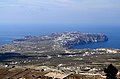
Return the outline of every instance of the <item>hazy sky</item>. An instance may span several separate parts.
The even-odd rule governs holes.
[[[0,0],[0,23],[69,23],[86,23],[90,24],[99,23],[120,23],[120,0]]]

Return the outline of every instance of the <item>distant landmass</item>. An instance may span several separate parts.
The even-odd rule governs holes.
[[[103,75],[102,71],[103,67],[109,65],[107,64],[112,63],[118,65],[119,65],[120,57],[120,49],[109,48],[105,48],[87,49],[89,48],[83,49],[76,49],[72,48],[72,46],[77,45],[92,44],[106,42],[108,41],[108,39],[107,35],[100,33],[90,33],[72,32],[64,32],[60,33],[53,33],[49,35],[34,36],[30,35],[31,36],[25,36],[24,38],[18,39],[13,40],[11,43],[3,45],[0,46],[0,65],[9,68],[9,65],[14,67],[14,65],[17,66],[28,66],[32,69],[31,65],[36,67],[39,66],[45,66],[59,70],[64,72],[71,73],[71,72],[76,73],[84,73],[82,74],[94,73],[94,74],[98,73],[102,75]],[[120,70],[120,67],[118,67],[119,68]],[[86,77],[85,79],[87,79]]]
[[[35,52],[39,53],[37,52],[42,53],[49,53],[53,52],[51,53],[61,52],[65,50],[66,49],[72,49],[71,47],[75,45],[91,44],[94,43],[104,42],[108,41],[108,37],[104,34],[98,33],[100,34],[93,33],[89,33],[73,32],[64,32],[60,33],[53,33],[49,35],[35,36],[25,36],[24,38],[20,39],[16,39],[14,40],[9,44],[2,45],[0,48],[1,52],[11,52],[26,53],[35,53]]]
[[[74,45],[79,44],[86,44],[93,43],[104,42],[108,41],[108,37],[104,34],[99,34],[101,33],[98,34],[94,33],[96,34],[88,33],[74,32],[65,32],[61,33],[52,33],[51,35],[45,36],[47,35],[41,36],[25,36],[25,38],[21,39],[17,39],[12,42],[37,42],[50,41],[56,43],[56,44],[61,46],[64,47],[69,48]]]

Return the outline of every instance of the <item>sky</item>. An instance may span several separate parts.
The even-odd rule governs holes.
[[[26,23],[41,24],[57,23],[62,24],[60,23],[73,24],[103,24],[107,23],[114,24],[119,24],[120,22],[120,0],[0,0],[0,24],[7,24],[12,23],[10,24],[18,23],[22,24]]]

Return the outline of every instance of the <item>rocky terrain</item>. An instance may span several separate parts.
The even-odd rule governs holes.
[[[7,44],[0,46],[0,66],[4,67],[9,66],[18,66],[22,67],[27,65],[28,66],[32,65],[37,66],[44,66],[51,67],[54,69],[60,70],[61,71],[65,73],[74,73],[86,75],[84,74],[100,74],[104,75],[103,73],[103,69],[111,63],[113,63],[119,70],[120,68],[120,50],[118,49],[107,48],[89,49],[72,49],[71,47],[78,44],[84,44],[95,43],[104,42],[108,41],[108,37],[104,34],[93,34],[89,33],[73,32],[64,32],[62,33],[53,33],[49,35],[37,36],[25,36],[24,38],[20,39],[13,40],[10,44]],[[85,79],[85,78],[86,77],[82,78]],[[90,78],[93,79],[93,77]]]
[[[11,52],[26,53],[36,53],[34,52],[40,53],[44,53],[42,52],[47,53],[47,51],[49,55],[49,52],[56,52],[54,53],[61,51],[63,53],[64,50],[65,52],[65,49],[71,48],[73,46],[79,44],[84,44],[93,43],[104,42],[108,41],[108,37],[104,34],[93,34],[89,33],[73,32],[64,32],[62,33],[52,33],[51,35],[35,36],[25,36],[24,38],[20,39],[13,40],[13,42],[9,44],[1,46],[0,49],[1,52]]]
[[[108,37],[104,34],[94,34],[88,33],[74,32],[64,32],[62,33],[52,33],[51,35],[45,36],[25,36],[25,38],[21,39],[17,39],[13,41],[16,42],[24,42],[22,41],[31,42],[36,42],[47,41],[51,41],[55,42],[55,44],[65,47],[69,48],[70,47],[73,45],[80,44],[82,44],[95,43],[108,41]]]
[[[89,74],[85,75],[87,74],[83,74],[81,73],[82,74],[69,73],[65,73],[61,71],[54,69],[50,68],[43,66],[45,67],[38,66],[40,67],[31,67],[33,66],[25,67],[17,67],[19,66],[15,67],[15,66],[13,67],[8,67],[4,68],[6,67],[1,67],[0,70],[0,79],[105,79],[105,77],[99,74]]]

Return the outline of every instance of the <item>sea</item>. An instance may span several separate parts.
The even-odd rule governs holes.
[[[24,36],[31,35],[37,36],[44,35],[48,35],[52,33],[59,32],[71,32],[78,31],[88,33],[103,33],[107,35],[109,39],[108,42],[96,43],[88,44],[80,45],[76,45],[71,48],[75,48],[80,49],[88,48],[92,49],[101,48],[113,48],[120,49],[120,25],[114,24],[115,25],[111,24],[93,24],[89,25],[73,24],[30,24],[32,25],[27,24],[23,24],[19,25],[15,24],[16,25],[0,25],[0,45],[8,44],[12,42],[11,41],[15,39],[24,38]]]

